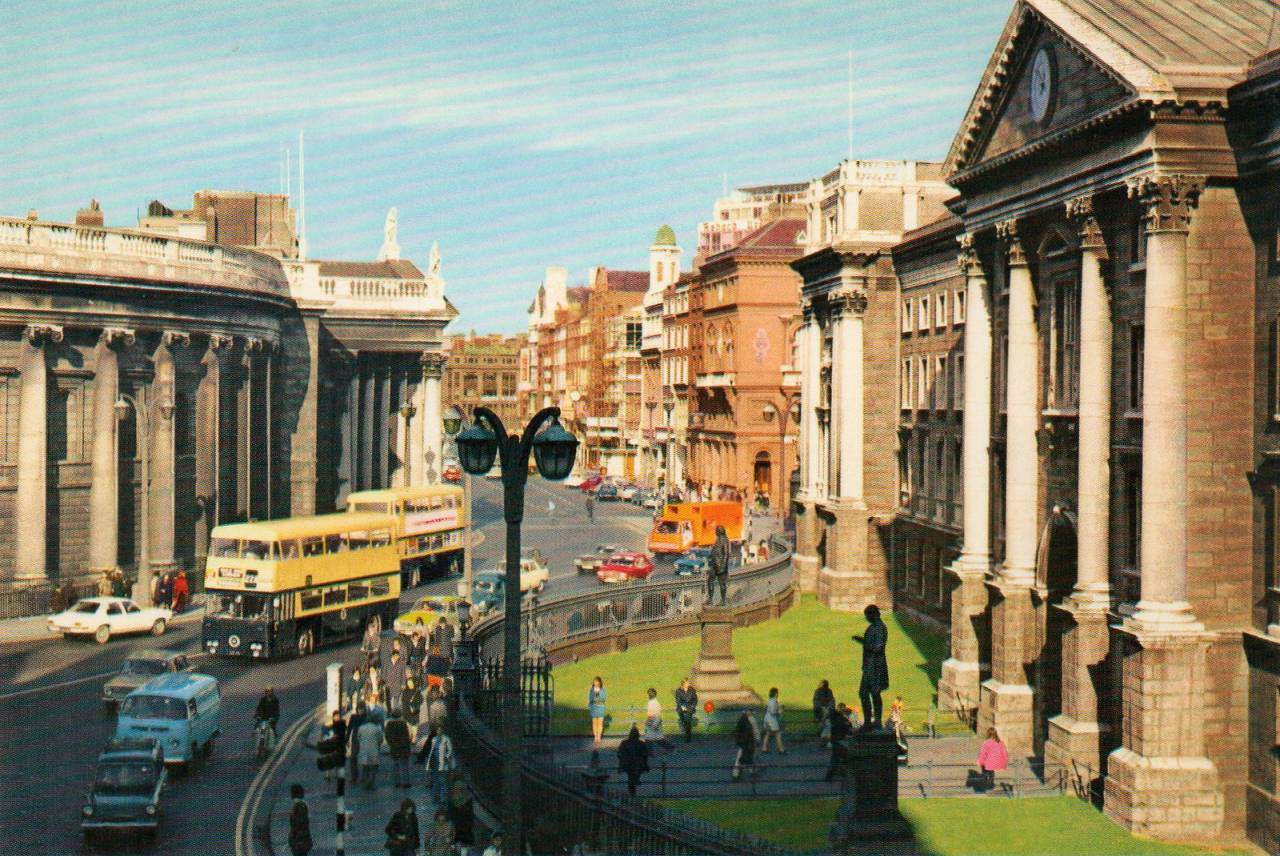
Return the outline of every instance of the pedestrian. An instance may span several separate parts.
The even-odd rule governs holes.
[[[367,707],[362,697],[353,703],[353,711],[347,721],[348,748],[347,757],[350,769],[349,779],[353,785],[358,783],[360,778],[359,752],[360,746],[360,729],[367,718]]]
[[[349,683],[350,694],[349,697],[349,709],[353,710],[363,702],[365,687],[365,678],[362,672],[361,668],[358,664],[353,667]]]
[[[697,693],[688,678],[684,678],[675,692],[676,709],[681,729],[687,743],[691,741],[691,737],[698,701]]]
[[[376,776],[379,764],[380,750],[384,740],[383,726],[371,715],[367,715],[356,733],[358,738],[358,762],[360,769],[360,778],[363,782],[367,790],[373,790],[376,785]]]
[[[758,551],[757,545],[752,541],[748,546],[748,561],[753,564],[757,561]]]
[[[117,569],[112,575],[112,580],[111,595],[117,597],[127,597],[127,588],[124,576],[122,571]]]
[[[443,727],[444,722],[447,715],[447,707],[445,703],[443,691],[439,688],[431,688],[428,693],[428,700],[427,704],[429,725],[431,725]]]
[[[592,496],[588,495],[585,501],[586,514],[589,522],[594,523],[594,500]]]
[[[407,659],[408,665],[420,674],[424,666],[428,650],[427,638],[420,623],[414,630],[410,642]]]
[[[1000,738],[995,727],[989,727],[987,733],[987,738],[979,749],[978,762],[981,774],[981,790],[988,791],[993,790],[995,783],[995,774],[1007,768],[1008,762],[1008,751],[1006,746]]]
[[[881,695],[889,686],[886,650],[888,635],[887,628],[880,616],[880,609],[874,604],[869,604],[863,611],[869,625],[864,636],[854,635],[853,640],[863,645],[862,670],[859,688],[859,696],[863,710],[863,730],[879,729],[882,724],[883,704]]]
[[[772,687],[769,692],[763,723],[763,735],[760,748],[766,753],[768,752],[769,740],[772,735],[780,755],[785,753],[782,739],[783,717],[779,699],[779,691],[777,687]]]
[[[733,735],[734,742],[737,748],[732,773],[732,777],[735,781],[739,779],[743,767],[750,767],[754,774],[754,760],[756,743],[759,739],[758,730],[752,713],[749,709],[742,712],[736,724]]]
[[[827,727],[831,752],[829,768],[825,776],[825,781],[830,781],[838,774],[843,774],[844,768],[844,761],[847,754],[847,750],[843,741],[853,733],[854,728],[849,716],[849,710],[844,703],[840,703],[829,710]]]
[[[662,732],[661,705],[657,697],[657,692],[655,688],[648,688],[647,693],[648,699],[646,709],[646,715],[644,733],[644,740],[649,741],[662,740]]]
[[[490,843],[483,852],[482,856],[503,856],[502,844],[503,842],[501,831],[495,831],[492,836]]]
[[[745,540],[740,543],[739,551],[740,553],[739,562],[740,567],[748,563],[748,542]]]
[[[440,646],[441,654],[451,668],[454,657],[454,640],[455,634],[453,625],[446,621],[441,622],[440,639]]]
[[[605,705],[607,697],[602,678],[597,675],[593,680],[588,696],[588,709],[595,746],[601,745],[604,726],[604,718],[606,714]]]
[[[769,554],[769,549],[767,541],[765,539],[761,539],[757,551],[757,555],[760,562],[767,561]]]
[[[294,782],[290,788],[291,796],[293,801],[289,819],[289,828],[288,843],[292,856],[307,856],[312,846],[312,841],[309,822],[309,809],[305,799],[305,790],[301,784]]]
[[[332,714],[331,721],[329,728],[329,737],[335,741],[337,745],[342,746],[344,765],[345,763],[345,755],[348,738],[347,722],[343,717],[340,710],[334,710]],[[325,770],[325,777],[326,781],[330,781],[333,775],[331,770]]]
[[[410,788],[409,760],[412,746],[412,737],[407,723],[398,712],[394,712],[384,725],[383,736],[393,763],[394,782],[397,788]]]
[[[415,805],[411,799],[406,798],[402,802],[398,811],[394,813],[384,830],[387,837],[385,847],[391,856],[414,856],[421,842],[420,838]]]
[[[49,608],[50,614],[55,615],[67,610],[70,606],[67,600],[64,586],[55,586],[51,592]]]
[[[428,687],[437,689],[443,692],[444,682],[450,670],[450,664],[444,657],[439,645],[433,645],[426,661],[426,675]]]
[[[379,703],[382,697],[384,686],[381,672],[376,662],[367,666],[365,684],[365,701],[371,707]]]
[[[475,844],[474,823],[475,817],[474,804],[469,787],[460,771],[455,769],[450,774],[449,801],[449,817],[454,826],[456,843],[462,856],[467,856]]]
[[[174,578],[173,603],[172,609],[175,614],[180,614],[184,612],[189,602],[189,597],[190,593],[189,584],[185,569],[180,569]]]
[[[433,802],[439,807],[448,805],[450,776],[456,768],[456,760],[451,739],[441,726],[433,726],[423,746],[422,756],[425,762],[428,781]]]
[[[730,545],[723,525],[716,525],[716,536],[709,559],[706,603],[710,605],[713,598],[713,586],[718,585],[720,593],[720,600],[722,607],[726,602],[726,596],[729,565]]]
[[[415,730],[419,721],[420,713],[423,703],[423,696],[417,685],[416,681],[411,677],[407,677],[404,688],[398,701],[400,715],[411,726],[411,730]]]
[[[827,680],[823,679],[813,693],[812,703],[814,720],[822,727],[826,725],[828,714],[835,702],[834,695]],[[824,743],[829,739],[829,735],[821,735]]]
[[[159,592],[157,605],[164,608],[170,607],[172,600],[172,595],[173,589],[172,578],[170,574],[165,573],[161,575],[159,585]]]
[[[648,763],[649,749],[641,738],[638,727],[633,724],[627,737],[620,743],[617,751],[619,762],[619,770],[627,776],[628,792],[631,796],[635,796],[642,774],[648,771]]]
[[[435,812],[433,824],[428,830],[423,850],[424,856],[454,856],[455,830],[446,810],[439,807]]]
[[[904,727],[904,721],[905,709],[902,696],[898,695],[890,706],[890,710],[887,722],[887,726],[892,729],[899,744],[905,746]]]
[[[163,574],[153,574],[150,584],[150,596],[153,606],[162,607],[164,603],[161,603]]]
[[[102,597],[107,597],[114,596],[113,575],[112,571],[103,571],[97,585],[98,595]]]
[[[392,654],[386,666],[383,678],[385,685],[383,696],[384,703],[389,707],[394,707],[403,692],[406,679],[406,663],[398,638],[393,644]]]

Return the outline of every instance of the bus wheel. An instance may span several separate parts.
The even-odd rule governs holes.
[[[314,651],[314,638],[313,631],[308,628],[300,633],[297,642],[299,656],[306,656],[310,654]]]

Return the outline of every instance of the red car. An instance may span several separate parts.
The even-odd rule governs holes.
[[[653,573],[654,566],[647,554],[630,552],[620,552],[612,555],[597,568],[596,573],[598,580],[602,583],[612,583],[625,582],[631,580],[644,580]]]
[[[603,476],[597,474],[589,477],[583,481],[579,487],[583,491],[587,493],[593,493],[604,480]]]
[[[460,468],[455,463],[446,464],[442,472],[442,476],[444,480],[453,483],[457,483],[461,481],[462,475]]]

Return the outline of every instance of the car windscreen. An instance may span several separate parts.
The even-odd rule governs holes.
[[[673,521],[662,521],[657,526],[656,531],[661,534],[675,534],[678,530],[678,524]]]
[[[497,584],[496,581],[490,580],[478,580],[473,583],[473,588],[478,591],[485,592],[495,592]]]
[[[148,794],[155,788],[158,771],[155,763],[146,761],[124,762],[104,763],[99,766],[95,777],[94,790],[99,793],[110,794]]]
[[[83,601],[75,605],[73,611],[77,613],[82,613],[91,614],[96,613],[99,607],[99,601]]]
[[[156,675],[164,673],[166,669],[163,661],[151,659],[135,659],[131,658],[126,661],[122,670],[123,674],[142,675]]]
[[[187,705],[181,700],[165,696],[143,695],[130,695],[125,701],[121,711],[122,716],[144,719],[185,720],[187,716]]]
[[[415,610],[420,611],[438,613],[444,613],[446,610],[445,604],[438,600],[424,599],[416,605]]]

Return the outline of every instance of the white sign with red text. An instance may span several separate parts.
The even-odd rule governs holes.
[[[414,535],[428,533],[457,527],[459,523],[458,511],[454,509],[438,509],[434,510],[406,512],[404,522],[404,535]]]

